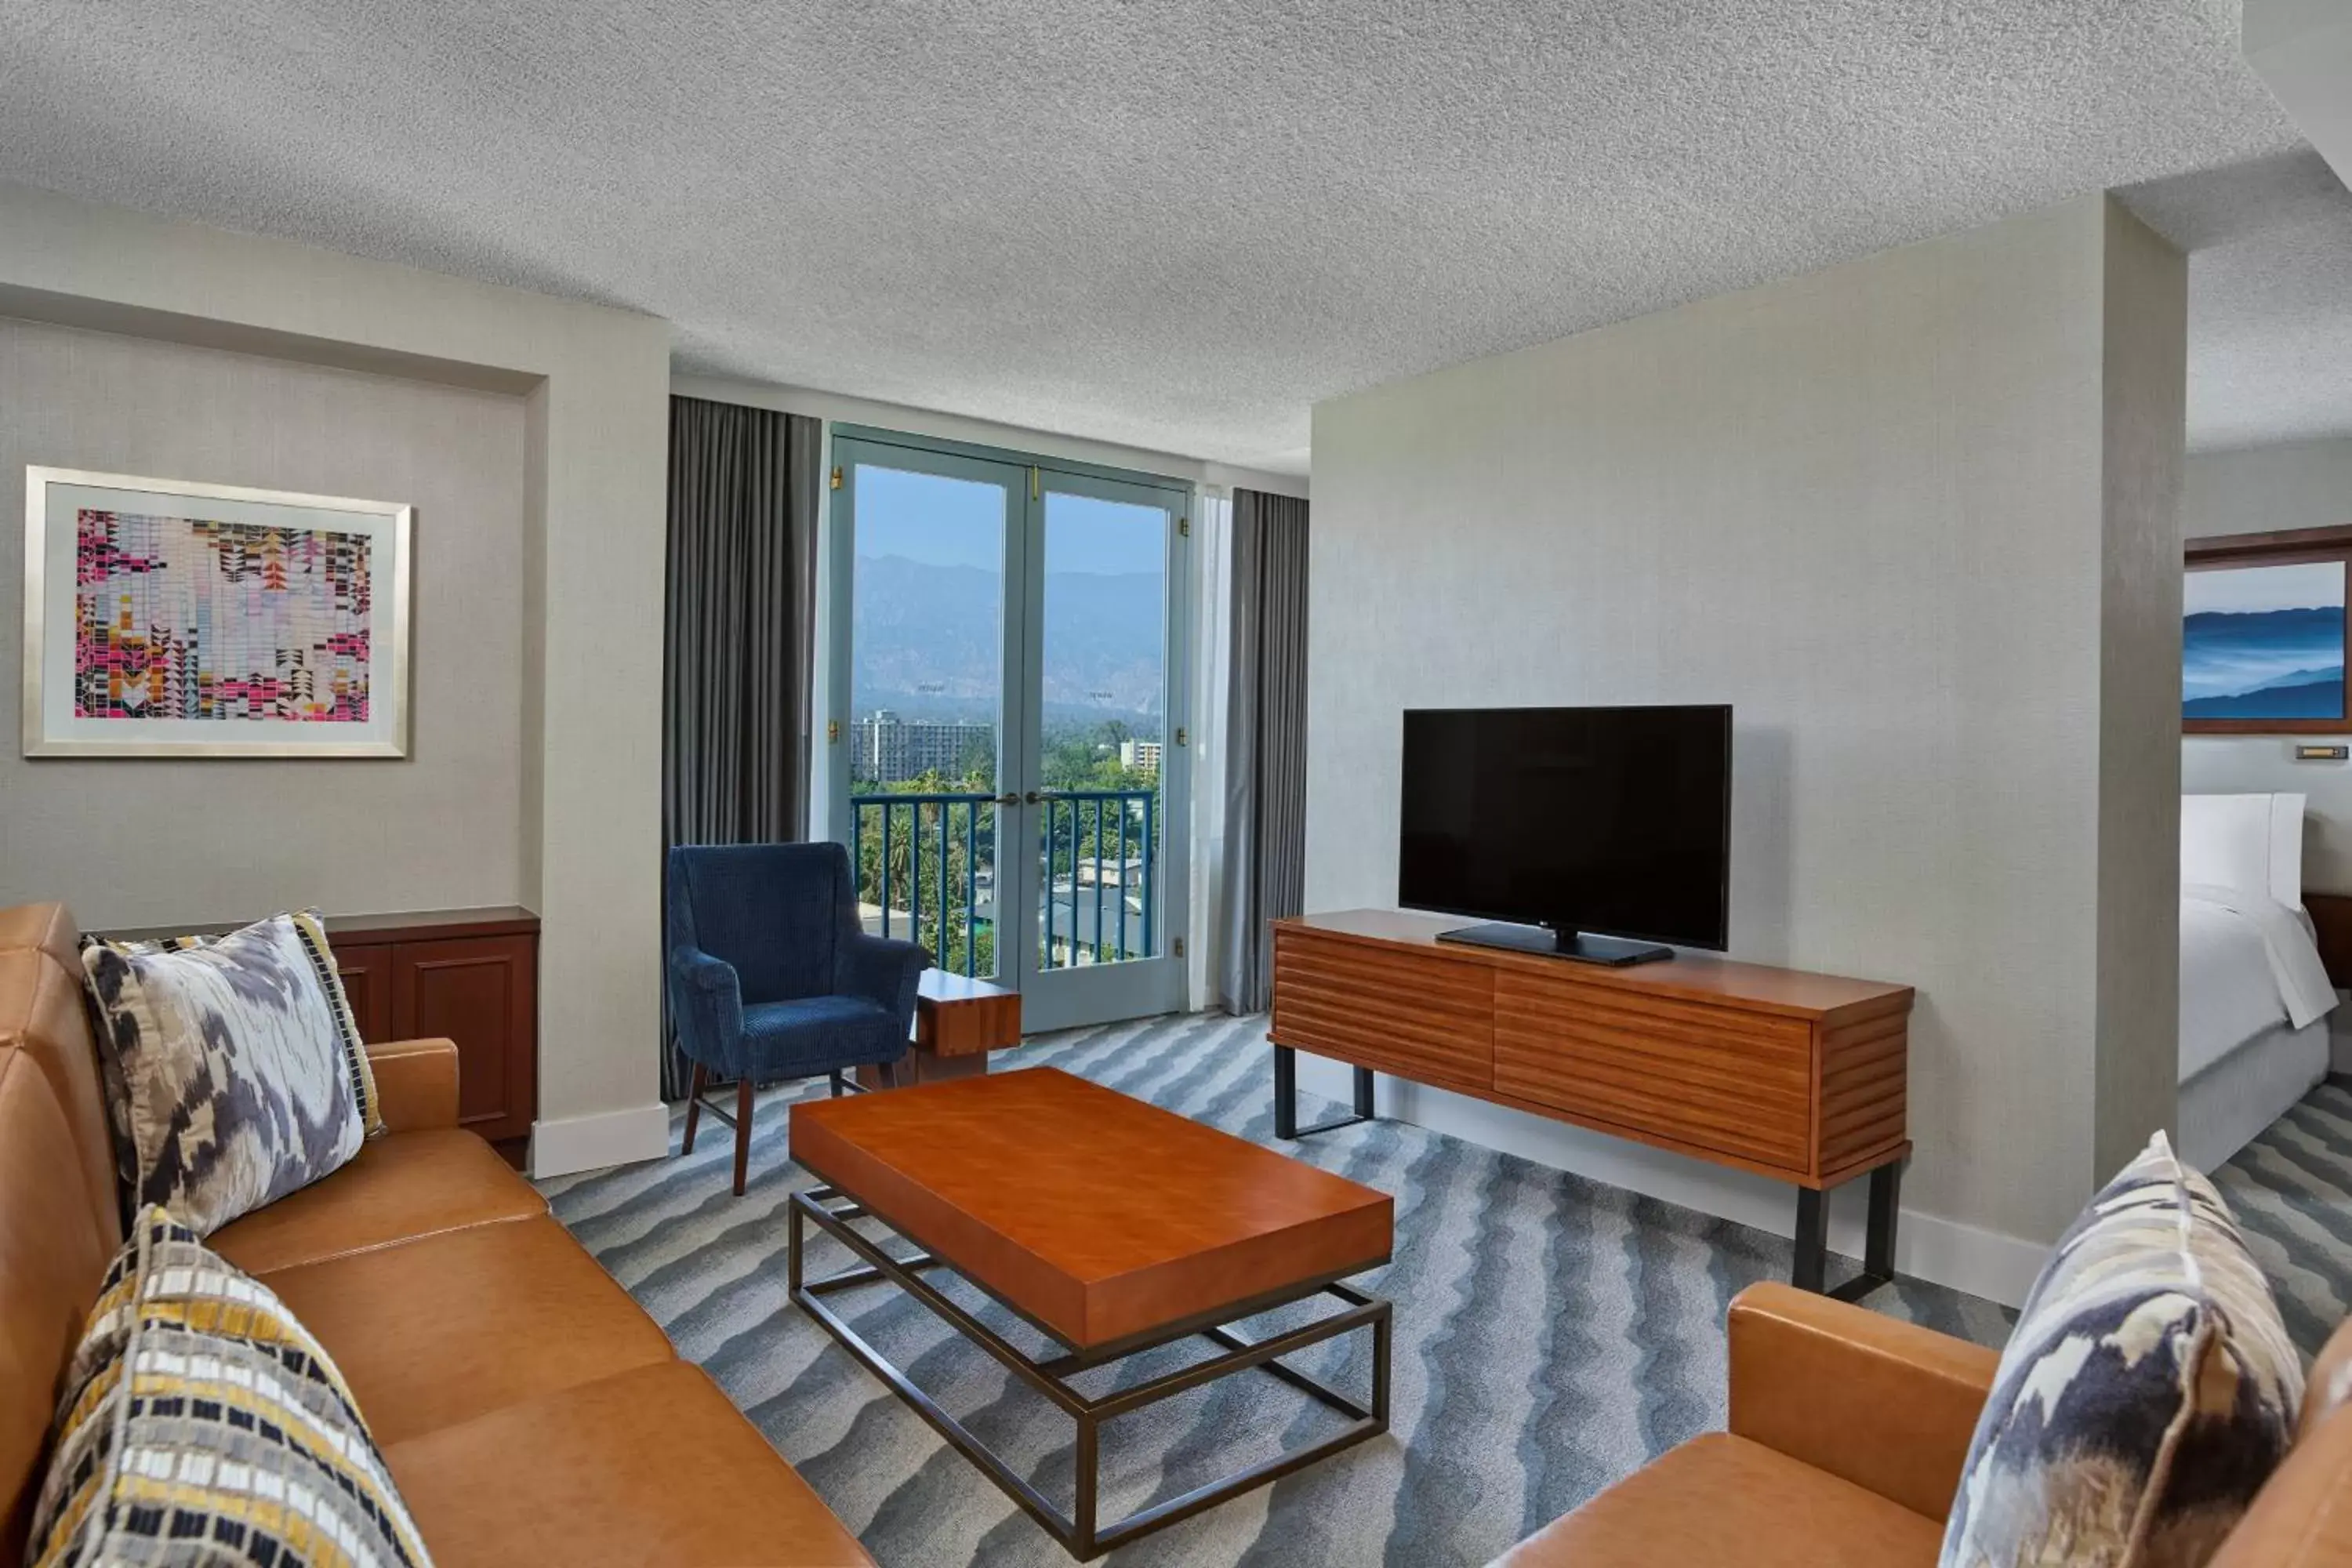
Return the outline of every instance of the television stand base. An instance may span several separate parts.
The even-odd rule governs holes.
[[[1435,938],[1440,942],[1520,952],[1611,967],[1622,967],[1674,958],[1674,951],[1666,946],[1576,932],[1558,932],[1545,928],[1511,923],[1486,923],[1444,931]]]

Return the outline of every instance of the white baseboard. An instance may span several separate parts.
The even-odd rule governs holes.
[[[668,1108],[656,1102],[640,1108],[559,1120],[535,1121],[530,1144],[529,1171],[534,1178],[548,1178],[667,1156],[669,1145]]]
[[[1377,1078],[1376,1106],[1381,1114],[1619,1187],[1785,1237],[1794,1233],[1796,1195],[1790,1185],[1485,1101],[1382,1076]],[[2021,1302],[2047,1254],[2047,1246],[1906,1208],[1899,1215],[1896,1253],[1897,1271],[2012,1306]],[[1854,1258],[1863,1256],[1867,1183],[1856,1180],[1830,1194],[1829,1243],[1832,1251]],[[1300,1053],[1298,1059],[1299,1089],[1346,1105],[1352,1095],[1349,1069],[1342,1064]]]

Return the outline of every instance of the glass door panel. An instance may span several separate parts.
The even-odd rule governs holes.
[[[848,830],[862,921],[868,931],[920,942],[942,969],[992,979],[1003,973],[997,943],[1001,905],[1012,891],[999,876],[1004,816],[998,738],[1009,731],[1007,668],[1017,668],[1019,627],[1006,612],[1012,560],[1019,553],[1024,474],[1015,468],[887,448],[868,452],[847,441],[837,444],[853,527],[849,616]]]
[[[1026,756],[1041,810],[1028,842],[1036,892],[1024,1009],[1035,1027],[1166,1010],[1181,1003],[1181,969],[1170,956],[1170,884],[1182,882],[1182,862],[1169,857],[1172,671],[1179,669],[1170,633],[1181,586],[1178,549],[1181,492],[1048,470],[1041,474],[1031,576],[1033,736]]]
[[[1047,896],[1040,900],[1037,963],[1045,970],[1150,958],[1159,952],[1154,881],[1166,709],[1166,564],[1171,519],[1165,508],[1046,490],[1045,495],[1039,783],[1045,807],[1040,868]]]
[[[833,530],[831,832],[851,849],[865,929],[922,942],[941,967],[1017,988],[1030,1033],[1171,1010],[1182,1005],[1187,758],[1181,725],[1185,488],[1019,460],[1016,455],[873,431],[835,429]]]

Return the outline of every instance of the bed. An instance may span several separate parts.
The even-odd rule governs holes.
[[[2310,920],[2301,902],[2303,795],[2185,795],[2182,800],[2179,956],[2179,1148],[2188,1163],[2209,1171],[2224,1163],[2327,1075],[2330,1062],[2329,1016],[2338,999],[2320,961]]]

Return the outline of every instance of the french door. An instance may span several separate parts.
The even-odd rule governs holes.
[[[851,848],[866,929],[923,942],[941,967],[1019,989],[1026,1029],[1039,1031],[1171,1010],[1182,1005],[1189,750],[1183,705],[1188,489],[1171,481],[960,444],[836,426],[832,449],[831,832]]]

